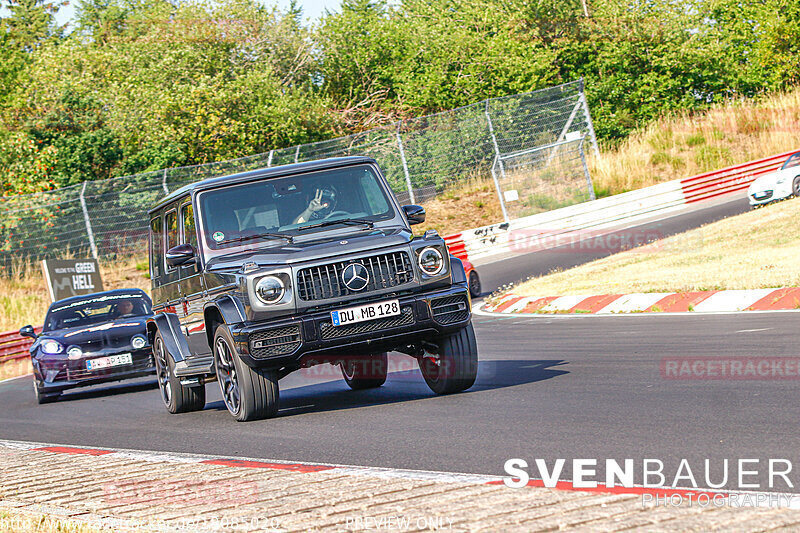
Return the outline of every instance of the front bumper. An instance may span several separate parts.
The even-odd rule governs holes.
[[[155,374],[155,369],[150,345],[140,350],[124,349],[106,349],[87,354],[77,359],[68,359],[65,354],[54,356],[40,355],[32,359],[33,367],[38,389],[41,393],[58,392],[73,388],[129,379]],[[106,368],[91,371],[86,369],[86,360],[120,354],[121,353],[131,353],[133,364]]]
[[[254,324],[247,323],[230,329],[240,355],[249,366],[268,368],[300,367],[302,359],[317,356],[361,355],[395,350],[424,341],[431,341],[464,328],[471,320],[471,300],[466,286],[458,285],[451,288],[399,297],[401,315],[336,327],[332,326],[330,310],[316,312],[279,320]],[[376,302],[391,298],[376,298]],[[351,306],[343,303],[342,309]]]

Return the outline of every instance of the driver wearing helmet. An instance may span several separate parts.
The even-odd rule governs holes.
[[[334,199],[333,191],[317,188],[314,196],[309,203],[308,207],[295,218],[293,223],[296,224],[307,222],[311,219],[313,215],[331,207]]]
[[[124,299],[117,303],[115,316],[119,317],[132,316],[134,309],[134,304],[130,300]]]

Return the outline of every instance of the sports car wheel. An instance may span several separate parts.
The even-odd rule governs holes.
[[[51,403],[57,401],[61,394],[60,392],[50,393],[44,393],[40,392],[39,387],[41,385],[38,380],[34,380],[34,390],[36,398],[38,404],[44,404]]]
[[[180,384],[180,379],[174,374],[174,362],[167,352],[160,332],[158,332],[154,340],[153,349],[159,387],[163,403],[169,412],[173,414],[202,410],[206,402],[206,393],[204,385],[194,386],[184,386]]]
[[[469,287],[470,295],[475,298],[481,295],[482,289],[480,279],[476,270],[472,270],[469,275],[468,283]]]
[[[214,355],[216,372],[223,399],[227,409],[234,416],[237,421],[249,421],[274,417],[278,412],[279,396],[277,372],[248,367],[236,353],[232,337],[225,325],[219,325],[216,330],[214,340]]]
[[[472,323],[457,332],[438,341],[439,349],[437,354],[431,354],[427,353],[419,359],[419,366],[425,380],[431,390],[437,394],[447,394],[466,390],[474,384],[477,374],[478,362],[477,345]]]
[[[796,176],[793,181],[792,188],[792,192],[795,197],[800,197],[800,176]]]
[[[351,358],[341,361],[340,365],[344,379],[351,389],[356,390],[379,387],[385,383],[387,377],[388,353],[384,352],[370,356]]]

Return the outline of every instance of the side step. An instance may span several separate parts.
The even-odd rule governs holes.
[[[197,356],[187,360],[179,362],[175,364],[175,375],[179,377],[194,376],[200,376],[208,374],[212,374],[215,372],[213,355],[208,355],[206,356]]]

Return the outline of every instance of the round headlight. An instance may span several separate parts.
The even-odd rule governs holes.
[[[278,302],[283,298],[285,291],[285,287],[283,281],[279,278],[275,276],[265,276],[256,283],[255,290],[257,296],[259,300],[266,304],[274,304]]]
[[[80,358],[83,354],[81,348],[76,346],[71,346],[67,351],[67,353],[70,359],[76,359]]]
[[[430,276],[434,276],[438,274],[442,271],[444,264],[442,253],[438,249],[431,247],[423,249],[419,255],[418,262],[419,266],[424,273]]]
[[[131,344],[132,348],[138,350],[143,348],[147,343],[146,339],[142,336],[134,336],[131,341]]]
[[[41,348],[44,353],[49,354],[60,354],[63,350],[63,346],[58,342],[54,340],[50,339],[46,339],[41,342]]]

